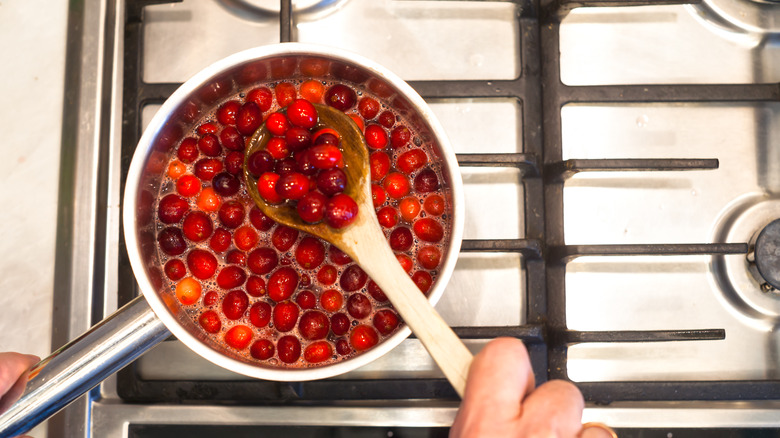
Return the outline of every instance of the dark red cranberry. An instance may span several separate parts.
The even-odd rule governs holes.
[[[216,280],[219,287],[223,289],[232,289],[241,286],[245,282],[247,277],[245,271],[241,268],[235,265],[231,265],[220,270]]]
[[[350,318],[345,314],[340,312],[332,315],[330,319],[331,329],[335,335],[342,335],[346,334],[349,330],[350,326]]]
[[[265,87],[261,87],[252,90],[248,93],[245,100],[255,102],[263,112],[268,111],[271,107],[273,103],[273,93],[269,88]]]
[[[425,217],[415,221],[413,228],[416,236],[422,240],[429,242],[438,242],[443,238],[444,230],[441,224],[434,219]]]
[[[219,303],[219,294],[215,291],[210,291],[205,294],[204,293],[203,302],[204,306],[209,307],[211,307]]]
[[[295,126],[307,129],[313,128],[316,124],[318,120],[318,114],[313,104],[304,99],[297,99],[288,105],[287,110],[287,116],[291,123]]]
[[[296,163],[296,170],[305,175],[311,175],[315,174],[318,170],[313,164],[312,160],[313,156],[310,150],[306,149],[307,150],[297,151],[293,156]]]
[[[435,172],[431,168],[426,168],[417,175],[414,180],[414,187],[417,192],[424,193],[432,192],[436,191],[439,187],[439,183],[438,178]]]
[[[247,257],[245,253],[238,249],[233,249],[226,255],[225,259],[228,264],[240,265],[241,266],[246,266],[247,261]]]
[[[198,145],[197,144],[197,139],[190,137],[183,139],[177,151],[177,158],[181,161],[188,164],[192,163],[196,160],[199,155]]]
[[[411,248],[414,242],[412,232],[408,228],[404,227],[399,227],[391,232],[389,240],[390,245],[393,250],[398,251],[405,251]]]
[[[161,222],[168,224],[179,222],[187,211],[189,210],[189,205],[187,201],[179,195],[173,194],[168,194],[161,199],[158,206],[158,216]]]
[[[249,305],[249,299],[247,294],[240,290],[234,290],[227,293],[222,303],[222,312],[228,319],[235,320],[240,318],[243,316]]]
[[[267,231],[273,226],[275,222],[261,211],[255,205],[250,211],[249,217],[252,224],[255,228],[261,231]]]
[[[352,259],[345,253],[335,246],[331,245],[329,248],[329,259],[334,263],[338,265],[344,265],[352,262]]]
[[[293,329],[296,325],[298,320],[299,312],[298,306],[296,304],[289,301],[283,301],[276,304],[273,309],[272,317],[275,328],[280,332],[287,332]]]
[[[199,242],[204,240],[211,236],[213,229],[212,221],[207,214],[201,211],[193,211],[186,216],[182,225],[182,231],[185,237],[194,242]]]
[[[279,136],[283,136],[286,132],[290,125],[289,121],[285,115],[276,111],[275,113],[270,114],[266,120],[266,129],[274,135]]]
[[[281,160],[277,160],[274,166],[274,172],[280,175],[284,175],[292,172],[296,172],[298,167],[296,161],[292,157],[288,157]]]
[[[351,224],[356,219],[358,212],[358,206],[354,200],[346,194],[340,193],[330,198],[326,204],[325,211],[325,219],[327,224],[332,228],[338,229],[343,228]]]
[[[394,128],[391,132],[390,136],[390,140],[391,146],[395,149],[400,148],[408,144],[411,139],[411,131],[405,126],[401,125]]]
[[[441,252],[437,247],[433,246],[425,246],[420,248],[417,255],[417,259],[420,264],[423,268],[431,270],[435,269],[439,266],[442,256]]]
[[[282,362],[289,363],[294,363],[300,358],[301,350],[301,345],[296,336],[288,335],[280,338],[277,342],[277,355]]]
[[[234,151],[243,151],[245,148],[245,142],[244,138],[234,126],[228,126],[221,131],[219,138],[223,146],[228,149]]]
[[[219,316],[214,310],[209,310],[202,313],[198,321],[202,328],[208,333],[217,333],[221,328],[221,322]]]
[[[350,292],[361,289],[365,284],[368,278],[367,274],[356,264],[352,264],[344,270],[340,278],[340,285],[344,291]]]
[[[294,200],[298,200],[309,191],[309,179],[303,174],[296,172],[289,172],[281,175],[275,187],[278,194],[284,198]]]
[[[305,269],[313,269],[319,266],[325,259],[325,245],[319,240],[310,236],[305,236],[299,243],[295,250],[295,258],[299,265]]]
[[[371,148],[376,149],[382,149],[386,147],[388,143],[388,138],[387,134],[385,130],[382,126],[374,124],[366,126],[364,135],[365,135],[366,144]]]
[[[171,259],[166,263],[164,267],[164,271],[167,277],[172,280],[176,281],[182,278],[186,275],[186,266],[181,260],[177,259]]]
[[[348,298],[346,307],[349,314],[354,318],[358,319],[362,319],[366,317],[371,313],[372,307],[371,301],[369,299],[366,295],[359,293],[354,293]]]
[[[432,285],[433,281],[432,276],[428,272],[424,271],[416,271],[412,276],[412,280],[423,293],[429,292],[428,291]]]
[[[385,302],[389,300],[382,290],[373,280],[369,280],[367,289],[370,295],[378,302]]]
[[[289,267],[281,267],[272,273],[267,284],[268,296],[272,299],[277,302],[288,299],[293,294],[297,287],[299,280],[298,273],[293,269]]]
[[[299,331],[303,338],[309,340],[313,340],[324,339],[327,335],[330,328],[329,318],[322,312],[314,310],[311,310],[304,313],[301,317],[298,325]]]
[[[324,194],[328,196],[332,196],[345,190],[347,182],[347,177],[344,171],[339,168],[334,168],[321,171],[317,176],[317,188]]]
[[[259,339],[253,343],[250,347],[250,353],[253,358],[260,360],[265,360],[274,356],[275,350],[274,343],[267,339]]]
[[[194,170],[194,174],[203,181],[208,181],[212,180],[215,175],[222,171],[224,166],[222,161],[215,158],[208,158],[206,159],[202,159],[195,163]]]
[[[212,277],[216,271],[218,263],[215,257],[208,251],[197,249],[192,249],[187,256],[187,265],[192,275],[199,279],[204,280]]]
[[[321,145],[326,144],[336,146],[338,146],[340,142],[339,137],[335,133],[331,132],[321,132],[323,133],[318,132],[316,139],[314,139],[314,145]]]
[[[295,242],[299,234],[298,230],[282,225],[278,225],[274,231],[271,238],[272,243],[279,251],[284,252],[290,249]]]
[[[396,120],[396,116],[389,110],[384,110],[379,116],[378,120],[380,124],[386,128],[390,128],[394,125]]]
[[[216,175],[212,180],[212,187],[216,193],[224,197],[229,197],[234,195],[240,190],[240,183],[239,179],[227,172],[223,172]]]
[[[248,254],[247,265],[252,272],[259,275],[266,274],[275,268],[278,264],[278,255],[273,249],[264,247],[255,249]]]
[[[232,240],[232,236],[229,231],[223,228],[218,228],[220,229],[215,230],[209,242],[209,247],[213,250],[218,253],[224,252],[229,247]]]
[[[172,256],[182,255],[187,249],[187,245],[180,229],[176,227],[168,227],[159,232],[157,240],[163,252]]]
[[[201,153],[205,155],[213,157],[217,156],[221,154],[222,148],[216,135],[210,133],[201,137],[198,141],[198,147]]]
[[[242,173],[243,169],[244,154],[236,151],[232,151],[225,156],[224,161],[224,166],[226,171],[234,175],[238,175]]]
[[[343,338],[336,340],[336,350],[338,354],[344,356],[349,354],[353,351],[352,350],[347,340]]]
[[[362,117],[366,120],[370,120],[377,116],[381,107],[378,101],[371,97],[366,96],[360,99],[358,103],[358,111]]]
[[[236,121],[237,114],[241,107],[240,101],[231,100],[221,105],[217,111],[217,119],[221,124],[226,125],[235,125]]]
[[[317,302],[317,299],[313,292],[308,290],[304,290],[297,294],[295,300],[301,309],[311,309],[315,307]],[[303,283],[303,281],[300,282]]]
[[[303,196],[298,202],[296,209],[301,219],[309,223],[316,223],[322,220],[325,214],[325,206],[327,202],[327,197],[321,193],[316,191],[310,191]]]
[[[398,317],[392,310],[386,309],[382,309],[375,314],[372,321],[374,326],[381,334],[386,336],[393,332],[397,327],[399,322]]]
[[[272,313],[272,309],[270,305],[266,302],[258,301],[251,306],[249,310],[249,314],[250,322],[255,326],[259,328],[267,326],[270,321]]]
[[[262,277],[251,275],[247,280],[246,285],[246,289],[248,294],[254,297],[258,297],[262,296],[266,294],[266,285],[265,281]]]
[[[293,151],[301,150],[311,146],[312,142],[311,136],[310,132],[306,129],[298,127],[291,127],[286,131],[285,136],[285,140],[290,150]]]
[[[337,84],[330,87],[325,94],[325,100],[326,104],[343,112],[345,112],[354,106],[357,100],[357,95],[355,91],[346,85],[341,84]]]
[[[258,177],[264,173],[269,172],[274,170],[274,159],[269,152],[264,150],[262,151],[257,151],[251,154],[247,161],[247,168],[250,173],[256,177]]]
[[[239,132],[244,135],[251,135],[259,128],[263,120],[261,108],[256,103],[249,101],[243,105],[237,114],[236,121],[236,126]]]

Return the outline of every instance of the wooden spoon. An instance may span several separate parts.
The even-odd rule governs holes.
[[[322,125],[335,129],[341,136],[341,146],[348,183],[345,192],[355,200],[359,208],[358,216],[352,224],[342,229],[333,229],[323,222],[315,224],[306,223],[299,217],[295,208],[288,204],[267,204],[257,191],[257,179],[248,172],[247,165],[249,156],[258,150],[264,150],[271,135],[264,125],[256,131],[251,139],[245,154],[244,173],[249,194],[262,212],[279,223],[309,233],[333,244],[352,258],[379,286],[392,303],[396,310],[426,348],[459,395],[463,396],[468,370],[473,357],[466,347],[436,311],[398,262],[388,243],[376,217],[372,199],[368,148],[360,129],[346,114],[327,106],[315,104]]]

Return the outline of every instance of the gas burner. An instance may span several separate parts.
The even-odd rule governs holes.
[[[224,8],[238,17],[252,21],[277,17],[280,13],[280,2],[277,0],[217,0]],[[292,0],[293,12],[297,18],[310,20],[320,18],[338,9],[346,0]]]
[[[704,0],[702,3],[690,6],[698,17],[723,30],[739,33],[745,33],[762,35],[780,33],[780,1],[774,0]]]
[[[752,195],[741,199],[731,205],[718,221],[713,238],[715,242],[750,242],[748,256],[732,255],[718,255],[713,257],[711,266],[715,281],[724,298],[734,309],[763,326],[767,324],[773,326],[780,322],[780,287],[780,269],[778,269],[780,258],[780,204],[780,198],[770,198],[765,195]]]

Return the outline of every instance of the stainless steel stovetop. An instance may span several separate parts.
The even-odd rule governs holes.
[[[780,215],[780,100],[776,98],[726,98],[694,103],[673,97],[646,103],[641,100],[569,102],[560,109],[562,159],[718,159],[717,169],[657,172],[579,172],[563,185],[563,222],[566,245],[751,243],[762,228]],[[567,376],[576,382],[774,381],[780,373],[780,293],[765,286],[750,268],[745,254],[713,255],[704,252],[688,255],[580,256],[565,264],[565,326],[579,332],[724,329],[724,339],[665,342],[588,342],[569,346]],[[523,101],[505,95],[502,86],[538,67],[521,58],[521,41],[531,37],[517,19],[540,5],[533,1],[338,0],[297,2],[290,37],[294,41],[334,45],[370,57],[420,87],[460,154],[526,154]],[[118,307],[122,154],[126,1],[89,0],[71,6],[68,64],[65,143],[73,143],[72,155],[64,155],[57,263],[56,345],[74,337]],[[638,96],[658,85],[687,84],[759,84],[780,82],[779,5],[747,0],[707,0],[699,4],[577,8],[567,15],[560,26],[560,77],[566,87],[610,86]],[[247,425],[408,427],[447,427],[454,418],[458,403],[440,399],[379,401],[321,402],[313,406],[258,406],[215,403],[126,403],[120,396],[113,376],[50,423],[50,436],[133,436],[134,425]],[[149,83],[177,83],[224,56],[254,46],[279,42],[278,1],[189,1],[149,6],[143,12],[142,80]],[[527,264],[521,252],[464,252],[438,309],[450,325],[470,328],[529,325]],[[739,401],[626,400],[604,405],[589,404],[583,418],[625,428],[780,427],[780,396],[766,397],[765,390],[753,398],[749,392]],[[464,167],[467,240],[527,241],[528,224],[523,167]],[[245,380],[209,364],[174,340],[160,345],[137,361],[136,370],[147,382]],[[438,371],[419,342],[411,338],[381,360],[338,379],[441,378]],[[429,97],[424,86],[437,81],[463,81],[480,86],[484,97]],[[476,352],[487,340],[476,337],[466,342]],[[587,3],[639,4],[644,2],[562,2],[564,7]],[[141,120],[149,120],[158,106],[145,105]]]

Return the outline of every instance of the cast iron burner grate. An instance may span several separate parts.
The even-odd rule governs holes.
[[[455,332],[464,339],[489,339],[505,335],[521,339],[528,345],[537,382],[567,377],[567,349],[572,344],[600,342],[657,342],[725,339],[725,330],[577,331],[567,329],[565,309],[565,271],[568,262],[581,256],[652,255],[658,256],[746,254],[748,244],[728,244],[564,245],[563,188],[566,179],[577,172],[600,171],[676,171],[718,169],[718,159],[562,159],[561,107],[569,103],[780,102],[780,88],[777,84],[637,85],[567,86],[560,80],[559,25],[572,8],[697,3],[697,0],[514,0],[518,7],[519,46],[522,74],[514,80],[438,80],[409,82],[425,99],[490,98],[515,98],[522,107],[522,153],[458,154],[457,159],[462,167],[513,167],[519,169],[524,187],[525,239],[464,240],[462,252],[519,253],[526,270],[527,315],[525,325],[493,327],[454,327]],[[457,399],[455,392],[444,379],[363,380],[318,381],[294,383],[257,381],[145,381],[139,377],[133,365],[118,373],[118,392],[124,400],[138,402],[230,402],[272,404],[312,403],[338,400]],[[780,380],[753,380],[749,381],[674,381],[588,382],[577,383],[588,401],[603,404],[615,401],[648,400],[780,400]],[[165,0],[128,0],[126,4],[122,149],[122,185],[141,132],[141,109],[148,104],[161,103],[181,84],[171,83],[144,83],[142,73],[144,6],[172,2]],[[119,305],[129,302],[138,292],[125,251],[120,249]],[[292,31],[291,0],[281,0],[280,41],[291,41]]]

